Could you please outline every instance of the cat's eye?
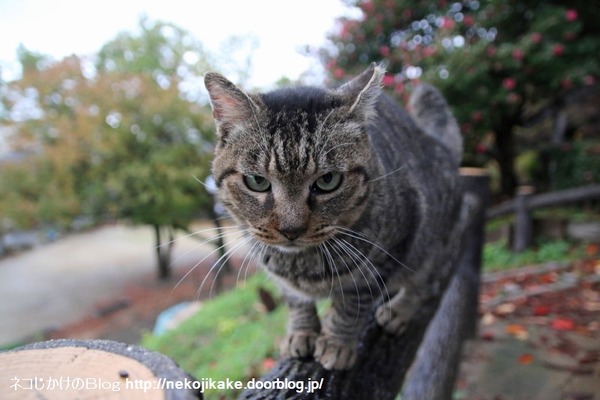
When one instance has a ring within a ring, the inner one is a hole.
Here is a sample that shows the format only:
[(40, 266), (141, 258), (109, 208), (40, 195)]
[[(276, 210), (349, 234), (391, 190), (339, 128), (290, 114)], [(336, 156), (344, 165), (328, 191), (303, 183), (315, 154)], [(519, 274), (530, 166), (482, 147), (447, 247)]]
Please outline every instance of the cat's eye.
[(246, 186), (251, 190), (257, 192), (263, 192), (267, 191), (271, 188), (271, 184), (268, 180), (263, 177), (256, 175), (244, 175), (243, 179)]
[(317, 192), (324, 193), (328, 193), (333, 191), (337, 189), (340, 185), (342, 181), (342, 174), (338, 172), (331, 172), (322, 176), (314, 182), (312, 189)]

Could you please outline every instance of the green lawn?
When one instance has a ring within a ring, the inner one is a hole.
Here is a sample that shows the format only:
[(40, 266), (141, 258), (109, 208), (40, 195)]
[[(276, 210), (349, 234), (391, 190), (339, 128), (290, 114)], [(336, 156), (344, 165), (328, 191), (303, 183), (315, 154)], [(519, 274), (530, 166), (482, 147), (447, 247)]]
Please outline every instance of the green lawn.
[[(205, 302), (199, 312), (175, 329), (160, 336), (147, 335), (142, 342), (142, 346), (159, 352), (172, 358), (187, 372), (197, 378), (210, 378), (220, 381), (228, 379), (246, 381), (251, 378), (264, 374), (264, 359), (278, 357), (278, 344), (285, 333), (285, 308), (281, 305), (273, 312), (267, 314), (259, 300), (258, 291), (259, 286), (279, 297), (279, 292), (263, 273), (258, 273), (237, 288)], [(235, 391), (225, 390), (208, 392), (210, 398), (221, 399), (235, 398)]]

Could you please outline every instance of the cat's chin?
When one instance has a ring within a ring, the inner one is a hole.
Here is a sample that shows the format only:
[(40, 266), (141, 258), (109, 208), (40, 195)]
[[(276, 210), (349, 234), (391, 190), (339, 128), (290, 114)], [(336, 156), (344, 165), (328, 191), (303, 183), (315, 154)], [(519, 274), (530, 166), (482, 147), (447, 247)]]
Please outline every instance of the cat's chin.
[(295, 254), (300, 253), (306, 250), (310, 246), (306, 246), (294, 244), (284, 244), (282, 245), (269, 245), (273, 248), (282, 253), (289, 254)]

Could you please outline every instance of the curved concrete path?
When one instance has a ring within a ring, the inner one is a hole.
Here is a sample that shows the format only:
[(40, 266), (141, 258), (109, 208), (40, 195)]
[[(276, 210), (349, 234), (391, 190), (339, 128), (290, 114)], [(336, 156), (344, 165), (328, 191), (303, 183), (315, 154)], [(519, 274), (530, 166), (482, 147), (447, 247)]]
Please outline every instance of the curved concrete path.
[[(123, 225), (102, 226), (91, 231), (66, 237), (50, 244), (43, 245), (26, 252), (0, 260), (0, 348), (25, 340), (45, 330), (60, 327), (86, 316), (97, 302), (106, 300), (122, 291), (125, 286), (138, 278), (156, 273), (153, 231), (148, 227), (135, 227)], [(173, 268), (188, 267), (201, 259), (212, 247), (197, 240), (182, 237), (174, 245)]]

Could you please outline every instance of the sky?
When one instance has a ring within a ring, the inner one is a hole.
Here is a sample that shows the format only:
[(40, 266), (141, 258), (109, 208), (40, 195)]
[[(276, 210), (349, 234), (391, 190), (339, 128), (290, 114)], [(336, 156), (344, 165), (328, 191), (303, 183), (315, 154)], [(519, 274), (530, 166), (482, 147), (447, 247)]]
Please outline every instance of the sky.
[(30, 50), (49, 55), (57, 60), (72, 54), (85, 55), (93, 54), (121, 31), (134, 31), (141, 16), (145, 15), (152, 20), (171, 22), (192, 33), (209, 51), (216, 52), (228, 37), (251, 35), (257, 39), (258, 46), (254, 51), (252, 60), (250, 84), (256, 87), (268, 87), (284, 75), (293, 80), (309, 69), (323, 71), (316, 58), (302, 56), (297, 49), (306, 45), (319, 46), (325, 42), (325, 35), (335, 27), (335, 18), (353, 13), (339, 0), (109, 0), (97, 1), (73, 0), (0, 0), (0, 65), (3, 79), (8, 80), (18, 77), (16, 65), (16, 50), (20, 43)]

